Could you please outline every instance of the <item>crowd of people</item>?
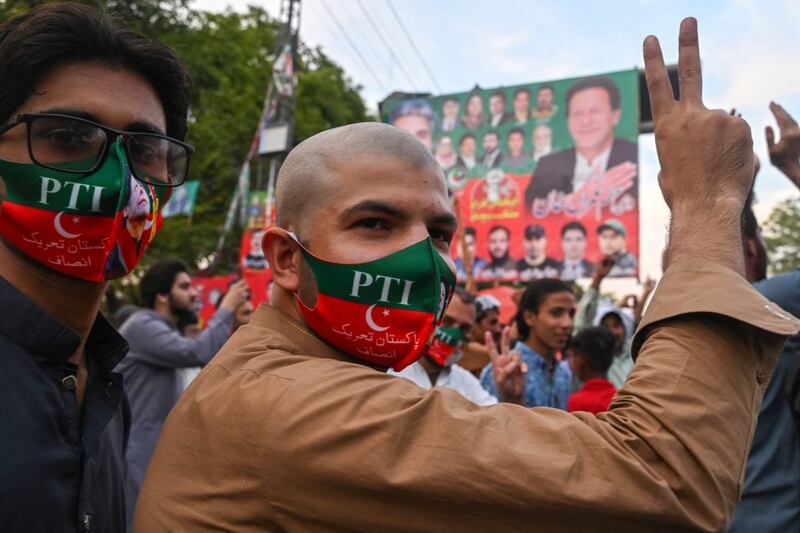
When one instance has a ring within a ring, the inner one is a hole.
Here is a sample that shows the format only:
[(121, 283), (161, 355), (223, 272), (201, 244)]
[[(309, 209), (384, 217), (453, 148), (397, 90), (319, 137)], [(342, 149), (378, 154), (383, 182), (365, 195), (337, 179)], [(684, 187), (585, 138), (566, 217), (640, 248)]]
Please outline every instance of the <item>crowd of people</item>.
[[(274, 278), (269, 303), (254, 310), (245, 281), (232, 282), (211, 319), (199, 329), (190, 267), (176, 259), (161, 259), (143, 273), (138, 306), (121, 309), (113, 326), (99, 312), (108, 282), (132, 271), (162, 224), (157, 209), (186, 178), (192, 147), (186, 143), (189, 76), (170, 48), (112, 24), (104, 14), (79, 4), (41, 4), (0, 27), (0, 137), (0, 366), (2, 373), (0, 522), (7, 531), (515, 530), (626, 531), (674, 530), (789, 531), (800, 523), (800, 416), (790, 396), (798, 390), (800, 270), (767, 279), (767, 251), (751, 206), (757, 165), (748, 124), (736, 115), (704, 108), (696, 20), (681, 23), (679, 42), (680, 101), (674, 99), (657, 38), (644, 39), (644, 60), (661, 166), (660, 187), (673, 216), (659, 286), (648, 279), (635, 301), (612, 302), (603, 295), (602, 280), (636, 266), (625, 249), (625, 225), (609, 218), (597, 230), (603, 257), (594, 265), (579, 253), (586, 228), (568, 222), (561, 232), (564, 261), (547, 258), (542, 227), (525, 227), (525, 258), (508, 258), (508, 229), (499, 227), (489, 242), (490, 262), (466, 251), (460, 265), (450, 257), (458, 224), (442, 168), (421, 139), (389, 124), (361, 123), (325, 131), (296, 146), (281, 166), (276, 192), (277, 221), (258, 241)], [(552, 87), (541, 86), (530, 110), (531, 91), (514, 93), (513, 111), (507, 111), (504, 92), (489, 96), (489, 113), (471, 96), (461, 117), (457, 101), (443, 101), (442, 130), (553, 117)], [(800, 127), (780, 105), (770, 104), (781, 134), (766, 131), (771, 162), (800, 189)], [(509, 314), (498, 299), (458, 284), (458, 269), (475, 278), (496, 269), (514, 270), (522, 281)], [(510, 155), (496, 152), (496, 138), (483, 144), (492, 165)], [(614, 92), (595, 79), (571, 92)], [(584, 291), (573, 280), (592, 278)]]

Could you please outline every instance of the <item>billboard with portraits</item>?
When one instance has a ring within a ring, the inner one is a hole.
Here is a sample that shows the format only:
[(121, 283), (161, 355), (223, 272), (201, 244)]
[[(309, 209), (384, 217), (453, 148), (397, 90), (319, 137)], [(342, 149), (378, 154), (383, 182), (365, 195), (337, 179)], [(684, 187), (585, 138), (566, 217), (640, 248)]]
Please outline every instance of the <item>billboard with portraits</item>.
[[(638, 276), (639, 248), (638, 148), (639, 98), (637, 70), (631, 70), (600, 75), (403, 100), (386, 100), (382, 106), (383, 120), (409, 131), (432, 150), (446, 177), (451, 193), (459, 197), (460, 215), (465, 244), (474, 252), (474, 275), (479, 282), (504, 281), (528, 281), (548, 276), (569, 280), (591, 276), (598, 261), (605, 255), (614, 255), (617, 261), (610, 275), (616, 277)], [(466, 277), (459, 244), (453, 247), (461, 281)]]

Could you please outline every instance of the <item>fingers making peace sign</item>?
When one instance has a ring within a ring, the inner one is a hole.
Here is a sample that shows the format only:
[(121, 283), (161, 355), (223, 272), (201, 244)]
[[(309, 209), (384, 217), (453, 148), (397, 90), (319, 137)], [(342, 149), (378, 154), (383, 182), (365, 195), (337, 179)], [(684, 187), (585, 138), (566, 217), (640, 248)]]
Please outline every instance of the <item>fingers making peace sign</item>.
[(651, 35), (645, 39), (643, 49), (646, 79), (651, 102), (658, 155), (661, 166), (659, 183), (669, 208), (710, 208), (712, 203), (742, 203), (752, 184), (754, 163), (752, 149), (752, 140), (749, 127), (743, 119), (720, 110), (709, 110), (703, 105), (702, 90), (702, 75), (696, 19), (690, 17), (683, 20), (680, 29), (678, 71), (680, 99), (675, 101), (658, 39)]
[(750, 129), (745, 120), (721, 110), (709, 110), (704, 105), (702, 95), (702, 75), (696, 19), (690, 17), (683, 20), (680, 27), (678, 71), (680, 100), (674, 98), (658, 39), (651, 35), (645, 39), (643, 47), (646, 80), (651, 102), (657, 151), (660, 163), (659, 186), (672, 215), (666, 267), (677, 257), (699, 258), (726, 265), (741, 273), (745, 272), (741, 249), (741, 233), (739, 218), (744, 202), (753, 182), (754, 159)]
[(486, 333), (485, 340), (492, 366), (493, 375), (501, 401), (525, 405), (524, 395), (525, 385), (525, 375), (527, 371), (527, 365), (523, 362), (519, 353), (510, 351), (510, 338), (511, 328), (506, 325), (501, 334), (500, 350), (499, 352), (490, 332)]

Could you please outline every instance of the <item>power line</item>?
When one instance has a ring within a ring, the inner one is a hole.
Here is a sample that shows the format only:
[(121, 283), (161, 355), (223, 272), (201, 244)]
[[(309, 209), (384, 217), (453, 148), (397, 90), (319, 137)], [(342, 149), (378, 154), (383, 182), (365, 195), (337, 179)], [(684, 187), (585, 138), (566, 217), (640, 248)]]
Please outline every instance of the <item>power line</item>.
[(395, 60), (398, 66), (408, 80), (415, 91), (419, 90), (412, 76), (410, 76), (390, 45), (389, 44), (377, 26), (371, 15), (365, 7), (361, 0), (357, 0), (359, 7), (366, 17), (371, 26), (389, 53), (391, 58)]
[[(394, 43), (399, 41), (395, 37), (395, 32), (389, 30), (392, 26), (396, 27), (396, 24), (388, 25), (383, 19), (381, 11), (377, 3), (373, 2), (371, 3), (367, 3), (364, 5), (368, 6), (367, 11), (371, 12), (373, 20), (376, 24), (381, 34), (387, 38), (389, 42)], [(396, 46), (392, 46), (392, 50), (397, 61), (405, 65), (412, 65), (413, 61), (408, 61), (408, 58), (403, 48)], [(418, 77), (412, 76), (411, 78), (417, 82), (421, 81)]]
[(427, 73), (440, 93), (442, 92), (442, 90), (436, 79), (424, 58), (418, 49), (413, 39), (398, 14), (390, 0), (385, 0), (390, 9), (395, 19), (401, 28)]
[[(319, 18), (322, 20), (324, 25), (329, 33), (335, 38), (340, 38), (340, 34), (337, 33), (338, 31), (336, 27), (332, 25), (328, 22), (327, 17), (324, 16)], [(342, 53), (347, 56), (354, 66), (354, 68), (358, 69), (358, 57), (356, 57), (351, 49), (345, 48), (347, 49), (343, 49)], [(332, 34), (336, 33), (338, 34), (335, 36)], [(362, 66), (362, 75), (364, 69)]]
[[(362, 51), (364, 56), (383, 79), (387, 85), (391, 85), (390, 75), (392, 70), (388, 67), (385, 75), (380, 67), (384, 66), (391, 67), (390, 62), (382, 53), (381, 47), (374, 44), (374, 39), (360, 22), (363, 18), (356, 7), (352, 7), (354, 5), (352, 1), (341, 1), (333, 3), (333, 8), (337, 10), (341, 19), (346, 25), (355, 43), (357, 43)], [(350, 8), (355, 9), (355, 12), (350, 12)]]
[(352, 40), (349, 35), (328, 5), (325, 0), (319, 0), (329, 15), (352, 49), (359, 58), (365, 68), (373, 78), (377, 84), (381, 86), (384, 92), (388, 92), (386, 85), (382, 82), (369, 65), (361, 52)]

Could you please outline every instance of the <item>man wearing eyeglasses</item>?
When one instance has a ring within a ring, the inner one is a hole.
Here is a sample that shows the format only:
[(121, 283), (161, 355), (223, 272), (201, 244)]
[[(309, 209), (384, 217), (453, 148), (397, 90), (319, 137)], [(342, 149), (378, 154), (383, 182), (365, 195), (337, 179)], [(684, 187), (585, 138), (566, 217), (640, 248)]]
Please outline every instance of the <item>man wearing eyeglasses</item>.
[(0, 480), (0, 523), (5, 531), (126, 531), (124, 493), (124, 453), (130, 426), (130, 414), (120, 375), (111, 371), (128, 351), (128, 345), (98, 312), (108, 281), (130, 273), (151, 243), (161, 224), (160, 212), (174, 188), (185, 180), (192, 148), (181, 141), (186, 131), (188, 76), (174, 54), (166, 47), (127, 30), (115, 28), (101, 13), (76, 4), (53, 4), (33, 9), (0, 25), (0, 223), (0, 417), (6, 430), (0, 433)]

